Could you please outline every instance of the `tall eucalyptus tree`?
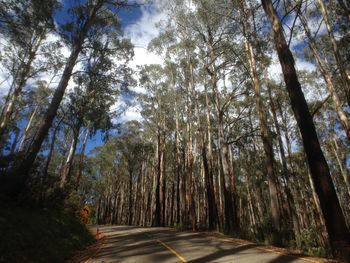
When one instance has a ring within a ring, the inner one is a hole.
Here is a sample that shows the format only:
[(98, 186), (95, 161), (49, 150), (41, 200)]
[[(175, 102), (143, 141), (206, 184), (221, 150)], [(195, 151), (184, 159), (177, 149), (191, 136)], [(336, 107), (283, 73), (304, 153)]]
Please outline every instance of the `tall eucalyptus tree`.
[(45, 115), (41, 121), (34, 139), (31, 145), (19, 163), (11, 171), (12, 174), (16, 174), (19, 178), (20, 185), (16, 189), (22, 189), (37, 155), (39, 152), (42, 144), (48, 133), (64, 95), (78, 58), (82, 54), (90, 47), (87, 40), (97, 33), (102, 37), (111, 32), (115, 32), (115, 36), (120, 37), (120, 24), (116, 14), (116, 10), (126, 5), (128, 1), (117, 0), (113, 1), (101, 0), (96, 0), (83, 3), (78, 3), (70, 8), (73, 20), (61, 26), (60, 30), (61, 34), (65, 39), (71, 50), (71, 52), (68, 58), (60, 80)]
[(317, 193), (327, 229), (332, 250), (335, 256), (340, 259), (350, 260), (350, 233), (348, 228), (342, 211), (339, 202), (331, 177), (328, 165), (321, 148), (313, 121), (294, 66), (294, 58), (288, 46), (284, 36), (281, 22), (271, 0), (262, 0), (262, 4), (266, 14), (270, 22), (273, 33), (276, 48), (290, 99), (291, 106), (292, 108), (301, 133), (310, 171), (315, 189)]
[[(8, 73), (11, 80), (9, 89), (0, 117), (0, 148), (7, 136), (9, 122), (13, 119), (13, 115), (16, 105), (29, 78), (35, 77), (39, 73), (46, 72), (59, 65), (53, 65), (52, 56), (56, 51), (60, 44), (56, 43), (50, 43), (46, 41), (49, 33), (54, 32), (54, 23), (53, 14), (58, 6), (58, 0), (52, 0), (47, 1), (41, 0), (30, 0), (16, 1), (12, 0), (8, 1), (0, 0), (0, 34), (3, 38), (2, 44), (3, 54), (1, 62)], [(43, 61), (43, 55), (47, 57), (47, 61)], [(41, 58), (38, 56), (41, 52)]]

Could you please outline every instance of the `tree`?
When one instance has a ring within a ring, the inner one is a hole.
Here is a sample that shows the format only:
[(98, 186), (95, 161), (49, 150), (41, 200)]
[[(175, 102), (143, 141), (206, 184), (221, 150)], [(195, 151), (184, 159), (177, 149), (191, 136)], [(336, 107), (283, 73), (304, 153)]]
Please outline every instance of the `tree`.
[(126, 1), (113, 1), (97, 0), (95, 1), (89, 1), (84, 4), (79, 4), (71, 8), (71, 11), (74, 16), (74, 20), (61, 27), (61, 34), (65, 35), (66, 40), (71, 46), (71, 51), (58, 85), (55, 91), (51, 102), (49, 105), (45, 115), (41, 121), (36, 135), (31, 145), (22, 159), (11, 171), (12, 174), (16, 174), (16, 176), (20, 177), (19, 182), (21, 182), (17, 187), (18, 190), (23, 188), (23, 187), (43, 142), (46, 137), (51, 126), (63, 97), (74, 68), (80, 53), (88, 48), (85, 44), (87, 39), (97, 33), (109, 32), (111, 31), (116, 33), (116, 36), (119, 35), (119, 24), (116, 24), (117, 20), (114, 8), (119, 8), (126, 4)]
[(278, 233), (281, 229), (281, 221), (280, 206), (278, 198), (278, 190), (277, 181), (274, 164), (274, 155), (272, 137), (271, 132), (268, 127), (267, 116), (263, 102), (261, 94), (261, 86), (257, 70), (257, 65), (255, 55), (253, 49), (253, 43), (255, 42), (253, 36), (256, 35), (251, 29), (249, 24), (249, 20), (250, 16), (244, 5), (245, 5), (244, 1), (241, 5), (241, 20), (243, 35), (245, 39), (245, 48), (246, 54), (249, 64), (250, 76), (254, 90), (256, 107), (259, 118), (259, 125), (265, 153), (266, 157), (266, 167), (268, 179), (269, 187), (270, 199), (271, 205), (270, 203), (273, 225), (273, 230), (275, 233), (277, 239)]
[(276, 48), (282, 69), (292, 108), (302, 136), (304, 148), (307, 156), (309, 167), (314, 185), (318, 196), (328, 233), (333, 253), (338, 258), (346, 260), (350, 259), (350, 234), (345, 221), (334, 187), (330, 174), (328, 165), (326, 161), (320, 146), (313, 121), (300, 85), (294, 65), (294, 58), (288, 47), (284, 37), (281, 23), (271, 1), (267, 0), (262, 0), (263, 7), (272, 27)]
[[(75, 88), (69, 95), (70, 100), (69, 105), (69, 120), (73, 133), (73, 137), (70, 150), (61, 177), (61, 187), (63, 187), (70, 175), (79, 135), (82, 127), (86, 127), (86, 133), (85, 138), (87, 138), (90, 131), (102, 130), (106, 131), (112, 127), (112, 116), (111, 108), (117, 99), (117, 97), (122, 89), (126, 89), (132, 82), (131, 75), (131, 71), (126, 65), (120, 62), (123, 61), (127, 62), (133, 54), (130, 42), (125, 40), (119, 41), (114, 34), (109, 34), (105, 35), (106, 39), (102, 43), (100, 34), (95, 34), (88, 39), (89, 45), (94, 47), (83, 55), (84, 70), (75, 75), (74, 80), (76, 84)], [(113, 61), (117, 58), (120, 59), (118, 65)]]
[(140, 85), (148, 91), (148, 96), (143, 96), (144, 104), (144, 109), (142, 113), (143, 116), (147, 116), (149, 129), (152, 133), (153, 137), (156, 142), (155, 149), (156, 147), (155, 154), (155, 190), (154, 194), (155, 198), (155, 205), (152, 225), (157, 226), (165, 225), (165, 198), (166, 194), (165, 192), (166, 188), (165, 159), (165, 150), (167, 127), (168, 120), (167, 113), (169, 113), (168, 102), (169, 98), (167, 98), (168, 88), (162, 76), (164, 72), (162, 67), (159, 65), (147, 65), (140, 71)]
[[(22, 1), (0, 1), (0, 20), (2, 24), (0, 34), (6, 39), (2, 63), (8, 71), (12, 79), (8, 94), (1, 112), (0, 119), (0, 148), (7, 136), (9, 123), (13, 118), (14, 109), (28, 80), (42, 72), (48, 71), (59, 66), (55, 60), (55, 54), (59, 44), (45, 41), (49, 33), (54, 30), (53, 13), (59, 3), (55, 0), (46, 1), (38, 0), (31, 1), (26, 0)], [(42, 53), (48, 59), (38, 58), (38, 53)]]
[[(323, 59), (322, 59), (317, 50), (316, 42), (308, 26), (307, 21), (304, 15), (298, 10), (298, 15), (303, 26), (309, 41), (309, 46), (320, 70), (333, 101), (339, 120), (349, 140), (350, 140), (350, 130), (347, 116), (342, 108), (341, 102), (337, 91), (333, 83), (332, 76), (331, 72), (327, 69), (327, 62)], [(336, 59), (340, 57), (337, 51)], [(341, 67), (342, 71), (343, 73), (343, 67)], [(348, 86), (344, 84), (345, 88)], [(333, 42), (335, 41), (333, 37)]]

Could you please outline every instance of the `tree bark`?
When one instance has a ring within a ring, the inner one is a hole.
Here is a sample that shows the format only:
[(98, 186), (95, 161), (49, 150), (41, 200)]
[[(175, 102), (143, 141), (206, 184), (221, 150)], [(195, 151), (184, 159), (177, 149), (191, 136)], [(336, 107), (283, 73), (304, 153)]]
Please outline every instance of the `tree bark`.
[(175, 110), (176, 114), (175, 125), (176, 129), (175, 134), (175, 168), (177, 184), (176, 185), (176, 207), (177, 211), (176, 216), (176, 223), (179, 225), (181, 221), (181, 217), (180, 196), (181, 192), (180, 185), (181, 177), (180, 156), (180, 140), (179, 135), (180, 137), (179, 128), (179, 116), (177, 102), (175, 99)]
[[(43, 40), (46, 33), (40, 35), (37, 42), (30, 44), (34, 44), (33, 48), (29, 52), (28, 61), (22, 65), (20, 71), (18, 80), (15, 78), (13, 81), (15, 87), (12, 94), (9, 98), (8, 102), (4, 106), (1, 116), (0, 127), (0, 138), (4, 138), (7, 128), (8, 124), (12, 117), (15, 105), (22, 91), (25, 86), (29, 76), (32, 64), (37, 54), (39, 48)], [(16, 85), (16, 81), (19, 83)]]
[(74, 41), (71, 53), (69, 57), (59, 83), (54, 93), (53, 97), (49, 106), (44, 116), (39, 125), (38, 130), (32, 144), (29, 148), (24, 157), (18, 165), (17, 163), (11, 173), (21, 177), (19, 181), (20, 181), (20, 185), (17, 185), (17, 192), (24, 188), (27, 178), (42, 144), (46, 137), (54, 119), (56, 117), (57, 111), (63, 98), (63, 97), (77, 59), (83, 47), (83, 43), (87, 34), (95, 19), (97, 11), (102, 7), (104, 1), (100, 1), (92, 7), (89, 13), (89, 16)]
[(75, 154), (76, 148), (79, 138), (80, 127), (76, 131), (74, 128), (72, 141), (71, 143), (67, 158), (62, 171), (61, 175), (60, 188), (63, 188), (69, 180), (70, 179), (71, 171)]
[(320, 56), (317, 51), (317, 46), (315, 41), (311, 34), (311, 32), (308, 26), (306, 18), (301, 14), (299, 12), (299, 17), (307, 36), (309, 40), (309, 46), (317, 63), (319, 69), (322, 75), (333, 101), (335, 109), (337, 113), (340, 122), (344, 130), (349, 141), (350, 141), (350, 129), (347, 117), (342, 107), (339, 97), (333, 84), (331, 73), (328, 70), (325, 63)]
[(161, 191), (160, 187), (161, 175), (161, 161), (162, 157), (161, 144), (161, 136), (160, 131), (158, 131), (157, 140), (157, 148), (156, 152), (157, 156), (157, 167), (156, 171), (155, 188), (155, 207), (153, 219), (152, 226), (160, 226), (161, 224), (161, 199), (160, 195), (161, 195), (160, 191)]
[(52, 134), (52, 138), (50, 146), (50, 149), (48, 155), (43, 172), (43, 179), (42, 184), (45, 185), (47, 181), (48, 173), (49, 164), (50, 164), (52, 157), (55, 145), (56, 137), (56, 135), (59, 129), (59, 127), (64, 117), (63, 115), (57, 124)]
[(294, 232), (297, 244), (300, 244), (299, 239), (300, 227), (298, 218), (297, 213), (297, 204), (293, 196), (293, 187), (290, 183), (290, 174), (288, 169), (287, 162), (285, 154), (280, 127), (277, 116), (275, 103), (274, 103), (273, 99), (270, 84), (269, 86), (267, 75), (265, 78), (269, 96), (270, 101), (270, 105), (277, 135), (278, 139), (279, 149), (282, 163), (283, 171), (284, 176), (286, 185), (285, 186), (286, 193), (289, 210), (290, 214), (292, 218)]
[(346, 224), (345, 219), (340, 206), (330, 174), (328, 165), (321, 149), (314, 124), (303, 93), (298, 78), (294, 65), (294, 59), (292, 54), (288, 47), (284, 37), (282, 25), (276, 12), (272, 4), (271, 0), (262, 0), (262, 4), (265, 12), (270, 21), (274, 35), (274, 39), (277, 51), (288, 93), (290, 98), (291, 106), (298, 124), (302, 137), (304, 147), (307, 157), (313, 183), (319, 199), (321, 208), (325, 221), (333, 253), (335, 257), (345, 260), (350, 260), (350, 234)]
[(82, 175), (83, 168), (84, 162), (85, 150), (87, 142), (89, 135), (90, 129), (90, 125), (87, 125), (85, 134), (82, 146), (79, 163), (78, 169), (78, 173), (75, 188), (75, 190), (79, 190), (77, 189), (79, 188)]
[(350, 197), (350, 183), (349, 176), (347, 172), (347, 169), (343, 167), (343, 162), (342, 162), (340, 157), (339, 154), (340, 153), (338, 144), (336, 138), (332, 138), (331, 143), (330, 143), (335, 156), (342, 176), (345, 183), (349, 199)]
[[(266, 114), (262, 100), (261, 96), (260, 85), (260, 81), (258, 77), (256, 66), (255, 56), (253, 50), (250, 38), (250, 33), (245, 21), (242, 21), (243, 32), (245, 39), (245, 49), (248, 61), (249, 62), (250, 76), (252, 80), (252, 84), (254, 89), (254, 95), (256, 107), (257, 112), (259, 120), (261, 136), (263, 144), (264, 151), (266, 156), (266, 168), (268, 181), (270, 200), (270, 204), (273, 227), (274, 234), (275, 234), (277, 239), (279, 239), (279, 234), (278, 234), (281, 230), (281, 215), (279, 209), (278, 191), (277, 180), (274, 169), (274, 155), (272, 142), (271, 133), (268, 127), (267, 121)], [(242, 12), (244, 15), (244, 5), (243, 3)]]
[(32, 123), (36, 114), (38, 110), (38, 106), (36, 106), (34, 110), (30, 116), (29, 120), (26, 126), (21, 139), (18, 150), (19, 152), (22, 151), (23, 151), (24, 147), (24, 143), (27, 137), (29, 129), (30, 131), (32, 124)]
[(193, 120), (193, 107), (194, 109), (193, 100), (195, 99), (194, 94), (194, 80), (192, 59), (189, 50), (186, 50), (186, 56), (188, 69), (187, 98), (188, 115), (187, 124), (188, 133), (187, 152), (188, 152), (187, 157), (187, 174), (189, 181), (189, 187), (188, 192), (189, 190), (188, 196), (189, 195), (188, 199), (189, 203), (189, 210), (191, 218), (191, 226), (193, 231), (196, 230), (196, 213), (195, 209), (194, 190), (193, 174), (193, 170), (195, 159), (194, 161), (193, 140), (193, 128), (192, 124)]
[[(332, 47), (337, 66), (341, 77), (342, 83), (344, 87), (348, 105), (350, 108), (350, 80), (347, 74), (346, 70), (344, 66), (345, 64), (340, 54), (339, 49), (334, 36), (332, 27), (327, 8), (323, 2), (323, 0), (317, 0), (318, 3), (321, 8), (321, 10), (324, 20), (328, 33), (330, 39), (332, 44)], [(350, 130), (347, 130), (347, 134), (349, 141), (350, 139)]]
[[(129, 184), (128, 191), (129, 189), (128, 198), (128, 225), (132, 225), (133, 215), (132, 211), (133, 203), (133, 170), (131, 166), (131, 169), (129, 171)], [(136, 205), (135, 203), (134, 205)]]

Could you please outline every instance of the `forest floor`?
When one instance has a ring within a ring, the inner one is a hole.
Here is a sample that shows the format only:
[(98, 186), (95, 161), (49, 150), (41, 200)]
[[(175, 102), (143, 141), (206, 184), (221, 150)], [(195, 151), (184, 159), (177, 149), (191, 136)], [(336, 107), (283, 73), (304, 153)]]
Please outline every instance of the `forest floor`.
[(153, 228), (122, 226), (90, 226), (90, 230), (97, 235), (98, 242), (69, 261), (70, 263), (81, 262), (89, 263), (98, 262), (129, 262), (140, 262), (144, 263), (151, 262), (189, 262), (193, 263), (214, 262), (265, 263), (275, 263), (336, 262), (335, 261), (319, 258), (310, 257), (285, 249), (261, 245), (243, 240), (232, 238), (216, 233), (184, 231), (179, 231), (169, 228)]

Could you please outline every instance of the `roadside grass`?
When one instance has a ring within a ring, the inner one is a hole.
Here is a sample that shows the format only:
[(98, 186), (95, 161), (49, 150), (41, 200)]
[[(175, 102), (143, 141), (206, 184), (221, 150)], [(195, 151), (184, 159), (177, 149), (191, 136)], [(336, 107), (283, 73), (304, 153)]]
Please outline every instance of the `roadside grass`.
[(54, 211), (24, 208), (2, 208), (0, 211), (0, 262), (9, 262), (13, 263), (20, 262), (34, 262), (32, 263), (49, 262), (55, 263), (63, 262), (73, 256), (79, 250), (93, 243), (95, 240), (88, 230), (78, 222), (78, 220), (74, 215), (58, 211)]

